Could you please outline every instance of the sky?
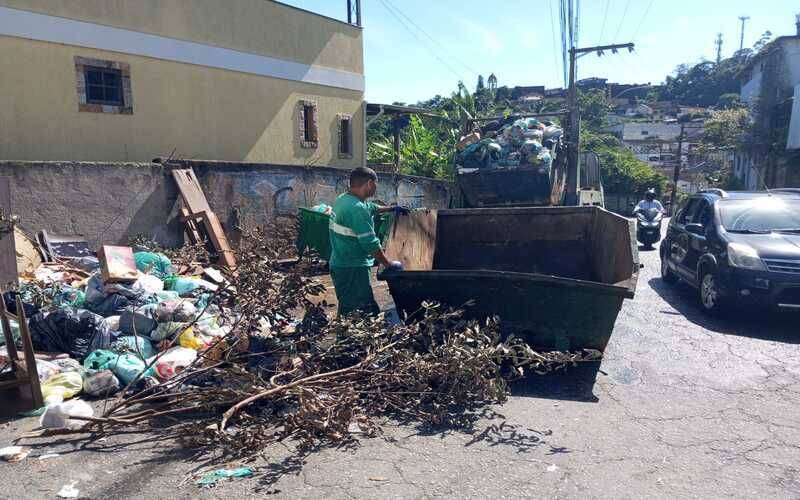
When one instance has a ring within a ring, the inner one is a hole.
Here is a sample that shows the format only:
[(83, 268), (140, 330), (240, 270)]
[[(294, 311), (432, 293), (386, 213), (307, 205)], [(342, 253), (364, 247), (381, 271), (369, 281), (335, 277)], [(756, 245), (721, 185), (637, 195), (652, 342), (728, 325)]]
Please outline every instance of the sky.
[[(470, 88), (474, 88), (479, 74), (485, 77), (494, 72), (500, 86), (541, 85), (551, 88), (564, 87), (560, 42), (558, 0), (362, 0), (367, 101), (383, 103), (402, 102), (410, 104), (439, 95), (451, 95), (460, 79)], [(745, 28), (744, 47), (751, 47), (766, 30), (776, 36), (796, 34), (795, 14), (800, 12), (800, 3), (788, 0), (581, 0), (581, 5), (578, 45), (582, 47), (604, 44), (633, 42), (637, 46), (634, 53), (606, 54), (602, 57), (590, 54), (580, 59), (577, 78), (600, 77), (619, 83), (659, 83), (679, 65), (717, 57), (715, 43), (718, 32), (723, 34), (723, 58), (739, 49), (741, 23), (738, 16), (750, 16)], [(346, 19), (346, 0), (280, 0), (286, 3), (342, 20)]]

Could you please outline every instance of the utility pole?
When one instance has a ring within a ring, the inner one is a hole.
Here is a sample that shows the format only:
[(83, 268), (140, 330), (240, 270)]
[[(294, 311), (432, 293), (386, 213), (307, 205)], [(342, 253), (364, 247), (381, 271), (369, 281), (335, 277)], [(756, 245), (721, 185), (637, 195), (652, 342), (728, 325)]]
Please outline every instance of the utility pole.
[(362, 26), (361, 11), (361, 0), (347, 0), (347, 15), (349, 24), (354, 24), (357, 26)]
[(722, 58), (721, 53), (722, 51), (723, 37), (722, 33), (718, 33), (717, 38), (715, 42), (716, 48), (716, 64), (720, 64)]
[[(687, 138), (684, 134), (686, 131), (686, 123), (681, 123), (681, 132), (678, 136), (678, 160), (675, 164), (675, 170), (672, 176), (672, 192), (669, 198), (670, 211), (674, 216), (675, 212), (675, 199), (678, 194), (678, 179), (681, 174), (681, 168), (683, 165), (683, 141)], [(697, 126), (693, 128), (697, 131)]]
[(601, 57), (607, 49), (616, 54), (619, 49), (628, 49), (631, 53), (634, 48), (634, 43), (627, 43), (581, 48), (572, 47), (569, 51), (570, 56), (568, 104), (569, 116), (567, 131), (567, 140), (568, 144), (567, 155), (566, 203), (568, 205), (578, 204), (579, 159), (580, 137), (580, 115), (577, 96), (576, 76), (577, 68), (577, 59), (587, 54), (596, 52)]
[(748, 16), (741, 16), (738, 18), (741, 22), (741, 26), (740, 43), (740, 47), (739, 51), (743, 50), (744, 37), (745, 25), (746, 21), (750, 19), (750, 17)]

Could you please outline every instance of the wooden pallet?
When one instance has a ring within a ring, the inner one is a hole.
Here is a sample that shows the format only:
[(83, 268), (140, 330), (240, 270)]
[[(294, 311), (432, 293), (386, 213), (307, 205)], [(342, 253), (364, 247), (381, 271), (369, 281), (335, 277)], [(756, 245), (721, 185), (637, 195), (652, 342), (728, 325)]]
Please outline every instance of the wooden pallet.
[(188, 237), (193, 244), (210, 243), (211, 248), (219, 257), (218, 263), (231, 269), (236, 268), (236, 263), (234, 253), (230, 246), (221, 223), (209, 205), (193, 169), (172, 169), (172, 174), (181, 195), (181, 205), (179, 209), (181, 219), (185, 226)]

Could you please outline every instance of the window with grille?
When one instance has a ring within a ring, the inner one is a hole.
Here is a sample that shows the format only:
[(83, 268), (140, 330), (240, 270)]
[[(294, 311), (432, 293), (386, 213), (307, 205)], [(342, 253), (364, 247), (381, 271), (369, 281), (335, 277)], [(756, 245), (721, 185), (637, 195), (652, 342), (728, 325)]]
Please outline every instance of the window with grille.
[(340, 158), (352, 158), (353, 153), (352, 136), (352, 117), (348, 115), (339, 115), (339, 144), (338, 153)]
[(123, 106), (123, 96), (122, 75), (120, 70), (114, 69), (94, 67), (85, 67), (86, 91), (86, 99), (88, 104), (96, 104), (118, 106)]
[(127, 115), (133, 115), (133, 94), (131, 88), (131, 67), (129, 63), (75, 56), (76, 84), (78, 111), (85, 112)]
[(300, 101), (299, 106), (300, 111), (299, 122), (299, 136), (302, 148), (317, 148), (319, 137), (318, 124), (318, 112), (317, 103), (313, 101)]

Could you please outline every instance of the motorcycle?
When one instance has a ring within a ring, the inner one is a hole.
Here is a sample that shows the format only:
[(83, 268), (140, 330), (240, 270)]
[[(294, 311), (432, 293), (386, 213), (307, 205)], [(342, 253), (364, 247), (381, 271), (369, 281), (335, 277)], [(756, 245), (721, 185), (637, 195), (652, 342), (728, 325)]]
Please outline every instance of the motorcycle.
[(654, 244), (661, 240), (661, 223), (663, 218), (663, 214), (659, 209), (651, 208), (637, 213), (637, 240), (643, 244), (646, 250), (652, 249)]

